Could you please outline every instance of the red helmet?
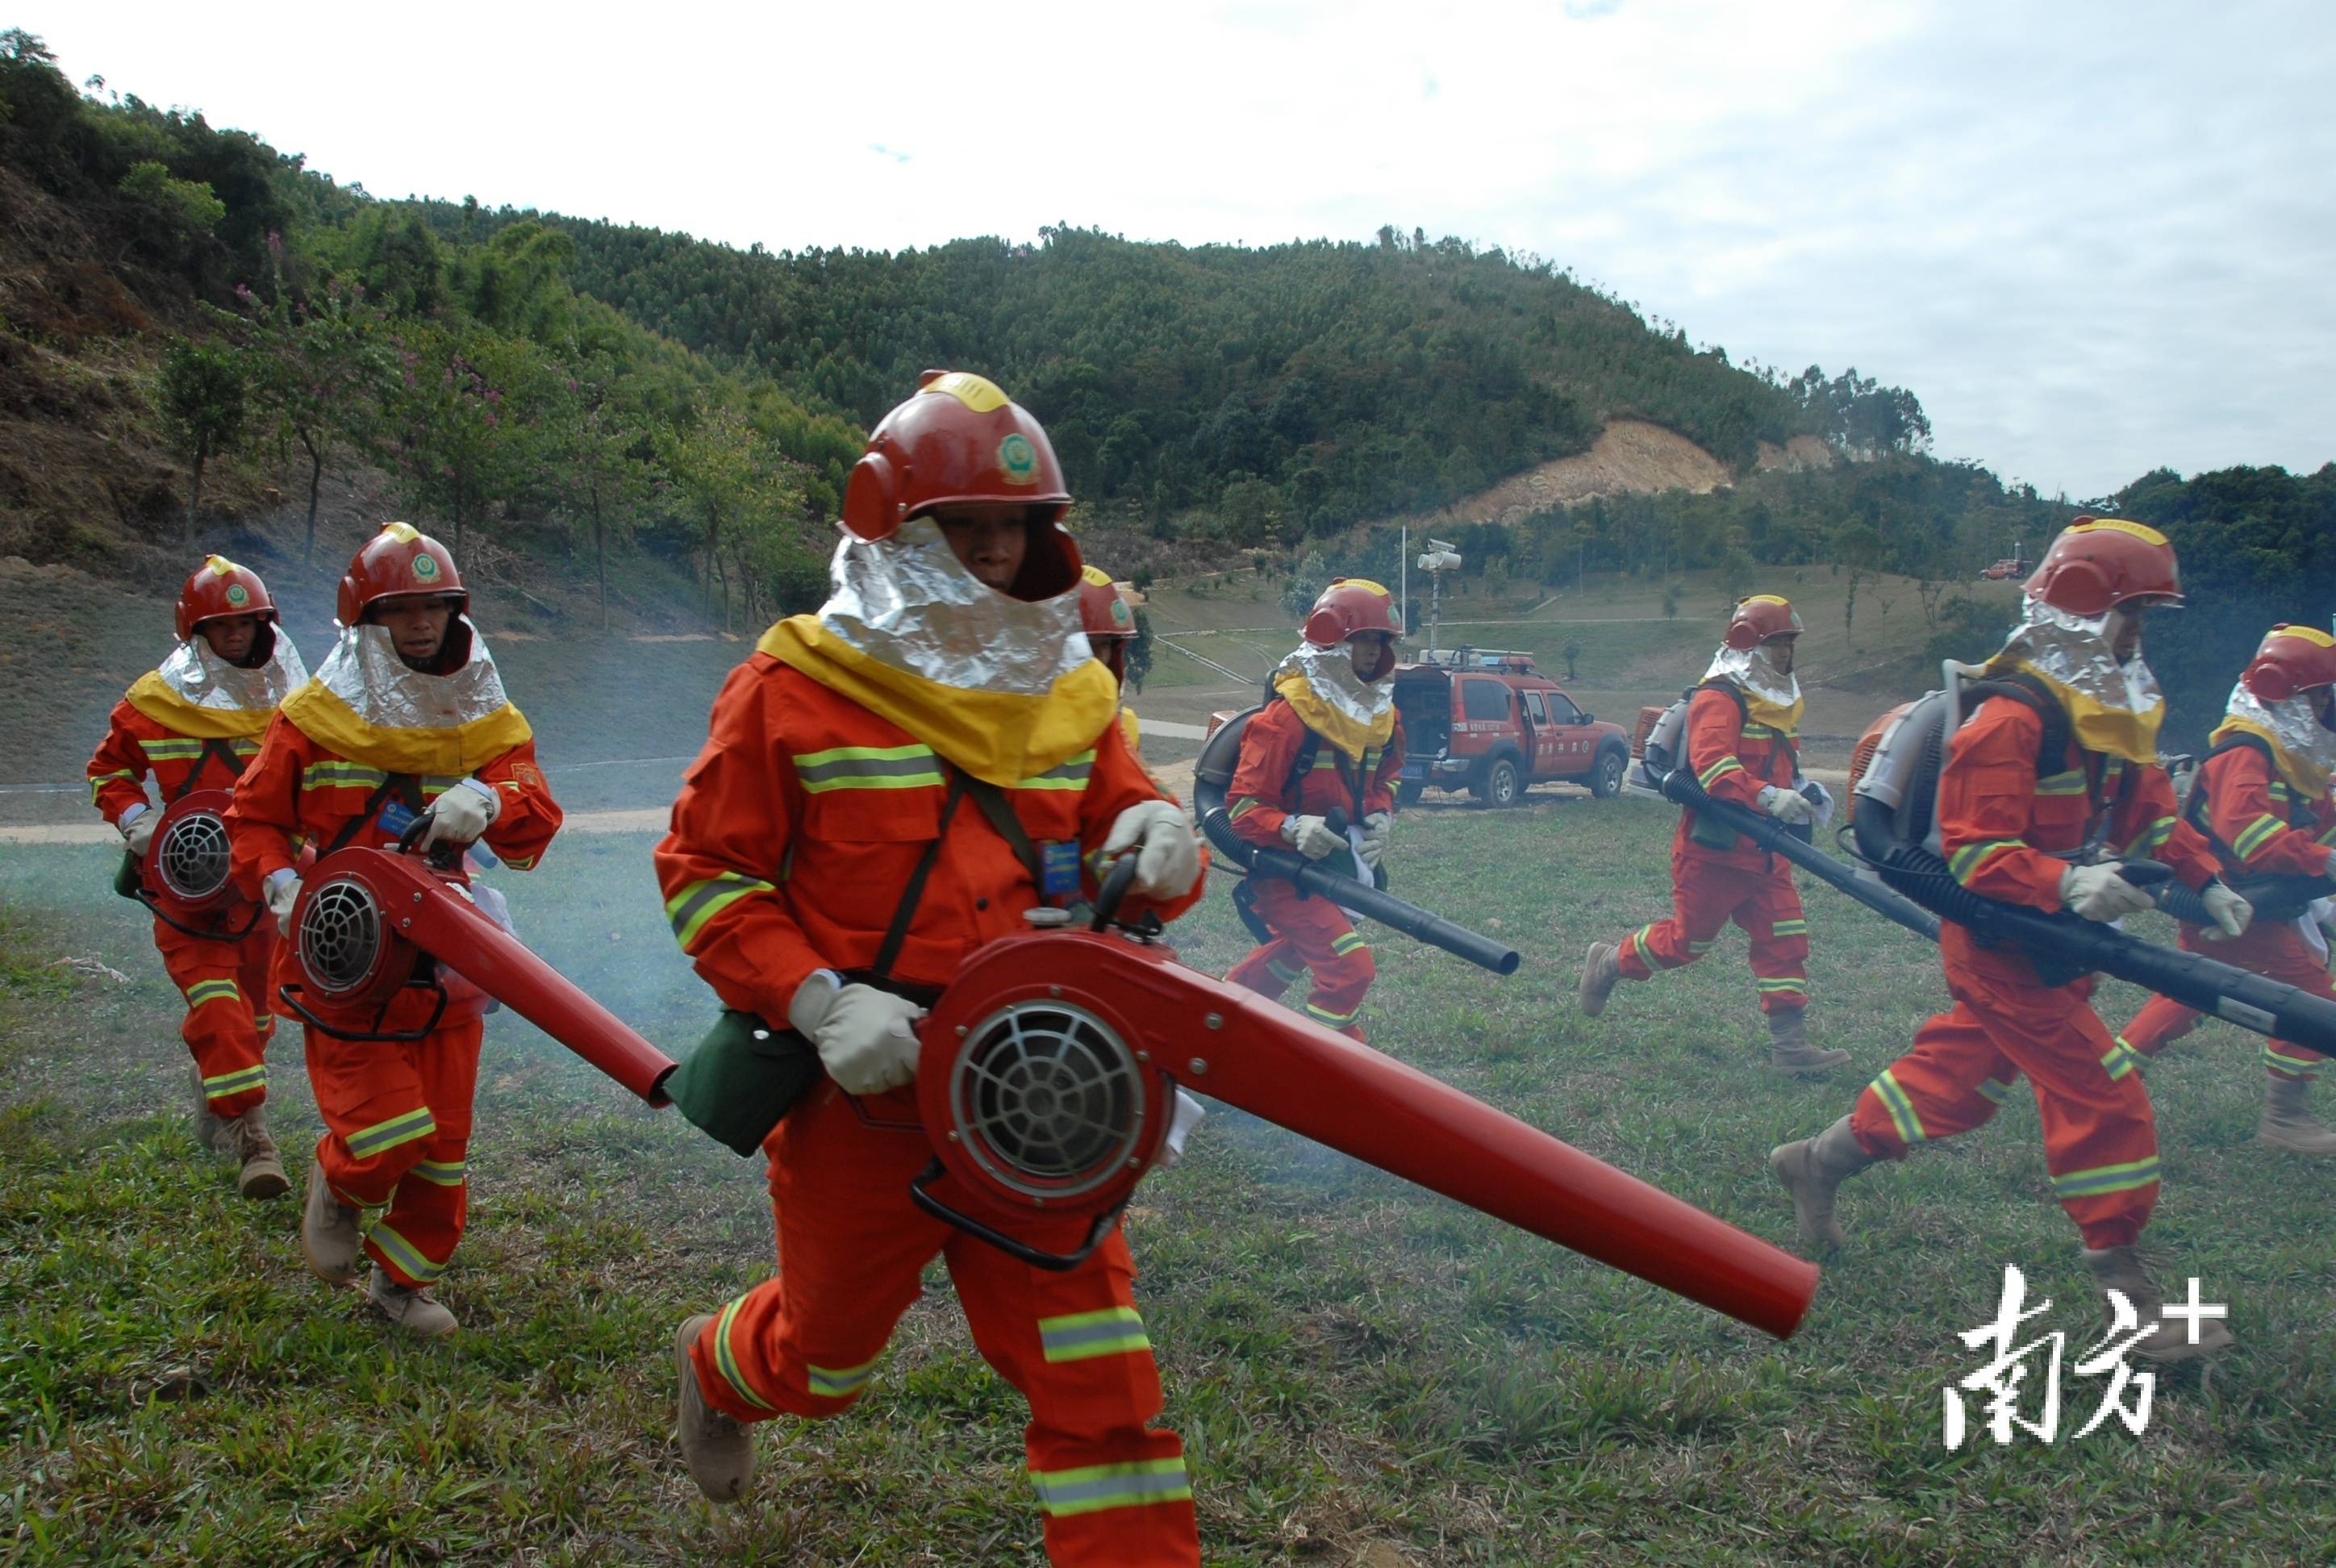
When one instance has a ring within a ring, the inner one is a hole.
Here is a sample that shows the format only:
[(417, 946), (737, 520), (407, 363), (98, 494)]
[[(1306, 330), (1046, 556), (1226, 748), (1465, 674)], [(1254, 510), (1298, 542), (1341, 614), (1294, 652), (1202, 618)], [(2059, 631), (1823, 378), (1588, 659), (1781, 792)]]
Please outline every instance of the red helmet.
[(1774, 595), (1756, 595), (1738, 601), (1728, 625), (1724, 638), (1725, 645), (1733, 650), (1748, 650), (1774, 638), (1800, 635), (1805, 629), (1803, 622), (1788, 600)]
[(2315, 628), (2282, 623), (2269, 632), (2243, 675), (2243, 684), (2259, 701), (2274, 704), (2311, 690), (2336, 685), (2336, 638)]
[(1333, 647), (1358, 634), (1386, 633), (1385, 656), (1378, 667), (1365, 677), (1373, 681), (1383, 677), (1395, 663), (1394, 641), (1401, 633), (1394, 618), (1392, 596), (1384, 585), (1360, 578), (1336, 578), (1318, 598), (1301, 630), (1305, 640), (1319, 647)]
[(2065, 613), (2096, 618), (2133, 599), (2146, 599), (2177, 606), (2183, 602), (2175, 552), (2166, 538), (2150, 526), (2128, 521), (2080, 515), (2053, 541), (2044, 558), (2025, 586), (2028, 596)]
[(177, 636), (182, 640), (190, 638), (204, 620), (242, 615), (257, 615), (264, 624), (275, 622), (278, 612), (262, 579), (252, 570), (214, 553), (185, 581), (176, 600), (174, 620)]
[(1132, 640), (1136, 635), (1134, 613), (1127, 599), (1106, 573), (1091, 564), (1082, 567), (1079, 603), (1085, 632), (1091, 643), (1108, 640)]
[(343, 626), (353, 627), (360, 623), (366, 609), (380, 599), (395, 596), (427, 594), (455, 599), (458, 611), (466, 610), (468, 597), (450, 552), (436, 541), (402, 521), (388, 522), (357, 551), (339, 586), (336, 617)]
[(872, 541), (891, 536), (907, 519), (957, 503), (1022, 503), (1031, 509), (1030, 556), (1014, 595), (1031, 599), (1051, 598), (1075, 585), (1081, 565), (1076, 543), (1056, 526), (1071, 502), (1056, 456), (1041, 424), (988, 379), (970, 372), (922, 371), (917, 394), (891, 411), (871, 434), (868, 449), (849, 475), (842, 507), (842, 524), (856, 537)]

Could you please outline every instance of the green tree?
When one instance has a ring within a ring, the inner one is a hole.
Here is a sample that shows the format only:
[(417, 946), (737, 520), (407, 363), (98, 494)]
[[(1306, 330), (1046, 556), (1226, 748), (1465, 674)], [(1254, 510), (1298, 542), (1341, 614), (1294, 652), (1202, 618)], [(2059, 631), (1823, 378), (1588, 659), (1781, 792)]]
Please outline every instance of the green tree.
[(279, 289), (271, 306), (245, 296), (253, 316), (248, 320), (255, 365), (254, 389), (281, 452), (297, 442), (309, 464), (303, 560), (313, 560), (322, 479), (329, 454), (345, 445), (362, 448), (370, 436), (373, 414), (391, 380), (392, 355), (384, 339), (384, 318), (352, 293), (335, 287), (321, 297), (297, 304), (288, 290)]
[(206, 465), (212, 458), (232, 449), (241, 438), (247, 417), (247, 379), (244, 366), (235, 353), (182, 340), (172, 347), (157, 383), (160, 409), (178, 455), (189, 463), (191, 474), (181, 538), (190, 543), (194, 537)]

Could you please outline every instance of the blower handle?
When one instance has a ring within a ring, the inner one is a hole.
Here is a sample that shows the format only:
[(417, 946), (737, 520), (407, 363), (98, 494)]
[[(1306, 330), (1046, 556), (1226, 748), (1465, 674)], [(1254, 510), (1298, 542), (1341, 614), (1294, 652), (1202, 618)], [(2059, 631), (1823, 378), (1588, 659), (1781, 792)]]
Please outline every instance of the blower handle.
[[(399, 835), (396, 844), (398, 852), (409, 854), (416, 852), (420, 841), (434, 821), (434, 808), (416, 816)], [(434, 869), (446, 872), (455, 871), (460, 866), (462, 846), (449, 843), (431, 847), (424, 855), (425, 862)]]
[(926, 1213), (1005, 1252), (1027, 1265), (1056, 1272), (1066, 1272), (1080, 1266), (1112, 1232), (1127, 1204), (1125, 1200), (1095, 1218), (1085, 1242), (1069, 1253), (1053, 1253), (1036, 1248), (953, 1208), (934, 1193), (931, 1186), (947, 1174), (943, 1164), (937, 1156), (919, 1176), (911, 1179), (909, 1188), (912, 1202)]
[(1118, 910), (1134, 883), (1137, 867), (1137, 853), (1132, 850), (1115, 861), (1103, 881), (1095, 901), (1091, 930), (1097, 932), (1106, 931), (1115, 923)]
[(419, 1028), (410, 1031), (352, 1031), (327, 1023), (299, 999), (304, 989), (298, 982), (286, 981), (277, 986), (277, 997), (308, 1027), (334, 1039), (354, 1042), (417, 1043), (426, 1039), (437, 1027), (450, 1001), (443, 985), (434, 980), (426, 982), (408, 981), (404, 989), (426, 989), (433, 992), (437, 1000), (429, 1018)]
[(146, 888), (142, 877), (132, 896), (158, 920), (182, 934), (200, 940), (233, 942), (240, 941), (251, 932), (266, 911), (264, 905), (255, 903), (248, 906), (251, 911), (240, 928), (230, 930), (220, 929), (199, 929), (186, 924), (166, 912), (158, 898)]

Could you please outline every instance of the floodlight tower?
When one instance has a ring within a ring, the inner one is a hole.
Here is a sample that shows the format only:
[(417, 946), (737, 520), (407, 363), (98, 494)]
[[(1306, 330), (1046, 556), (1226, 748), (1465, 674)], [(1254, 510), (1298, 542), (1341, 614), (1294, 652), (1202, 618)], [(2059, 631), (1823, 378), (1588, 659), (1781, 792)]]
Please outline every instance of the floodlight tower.
[(1450, 542), (1430, 538), (1427, 542), (1428, 548), (1417, 559), (1417, 566), (1429, 576), (1431, 593), (1429, 652), (1432, 660), (1436, 653), (1440, 616), (1440, 585), (1442, 577), (1445, 572), (1456, 570), (1462, 564), (1462, 557)]

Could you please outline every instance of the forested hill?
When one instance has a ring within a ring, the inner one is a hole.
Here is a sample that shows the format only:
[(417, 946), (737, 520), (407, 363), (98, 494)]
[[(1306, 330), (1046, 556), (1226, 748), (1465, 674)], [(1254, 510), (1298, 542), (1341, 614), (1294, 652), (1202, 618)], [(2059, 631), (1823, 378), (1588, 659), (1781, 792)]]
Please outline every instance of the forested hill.
[(1049, 228), (1034, 245), (968, 239), (920, 252), (740, 250), (655, 229), (434, 203), (423, 208), (443, 238), (470, 241), (506, 222), (540, 222), (574, 239), (573, 285), (715, 359), (764, 373), (796, 396), (870, 424), (932, 363), (979, 365), (1044, 417), (1079, 495), (1163, 520), (1201, 507), (1226, 517), (1228, 538), (1294, 538), (1372, 517), (1447, 503), (1532, 464), (1586, 450), (1610, 418), (1637, 416), (1680, 432), (1741, 472), (1757, 446), (1807, 433), (1902, 450), (1928, 432), (1911, 396), (1866, 384), (1853, 431), (1838, 427), (1835, 384), (1747, 372), (1547, 264), (1382, 229), (1375, 243), (1299, 242), (1260, 248), (1133, 242), (1088, 229)]

